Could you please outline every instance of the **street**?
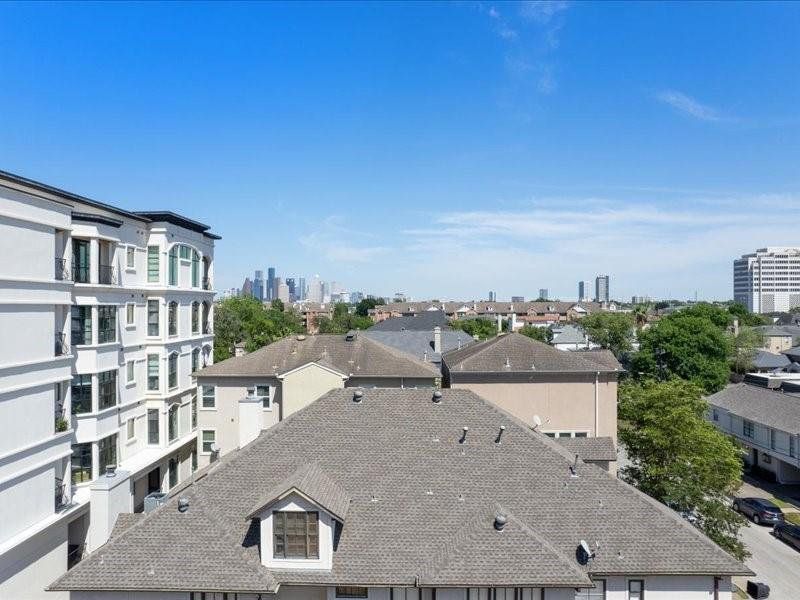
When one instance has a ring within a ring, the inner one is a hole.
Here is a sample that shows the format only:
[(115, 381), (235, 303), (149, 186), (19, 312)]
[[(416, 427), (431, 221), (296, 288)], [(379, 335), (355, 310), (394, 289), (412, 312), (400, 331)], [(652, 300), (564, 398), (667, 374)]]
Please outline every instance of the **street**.
[[(800, 552), (789, 545), (774, 538), (771, 527), (758, 526), (751, 523), (748, 527), (742, 528), (741, 532), (743, 540), (752, 556), (745, 563), (757, 574), (753, 579), (767, 583), (770, 587), (770, 599), (779, 600), (797, 600), (800, 587)], [(742, 589), (746, 589), (746, 579), (736, 577), (735, 581)]]

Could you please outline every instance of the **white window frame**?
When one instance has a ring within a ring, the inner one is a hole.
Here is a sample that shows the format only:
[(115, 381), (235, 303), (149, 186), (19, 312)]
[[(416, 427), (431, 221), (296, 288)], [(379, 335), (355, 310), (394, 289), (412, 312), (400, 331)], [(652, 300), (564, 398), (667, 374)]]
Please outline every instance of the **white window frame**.
[(626, 591), (628, 599), (635, 598), (631, 596), (631, 584), (635, 582), (640, 583), (641, 585), (638, 598), (637, 600), (645, 600), (646, 596), (646, 584), (645, 579), (641, 578), (631, 578), (627, 580)]
[[(201, 384), (199, 386), (198, 395), (200, 399), (200, 403), (199, 410), (216, 410), (216, 386), (214, 385)], [(205, 401), (204, 388), (208, 387), (212, 389), (213, 406), (205, 406)]]
[(136, 249), (135, 246), (127, 246), (126, 251), (126, 271), (135, 271), (135, 253)]
[(577, 430), (542, 430), (542, 433), (553, 439), (562, 438), (573, 438), (580, 437), (578, 438), (590, 437), (590, 430), (579, 429)]
[(135, 328), (136, 324), (135, 306), (136, 306), (134, 302), (129, 302), (125, 304), (126, 308), (126, 328)]
[(203, 449), (205, 442), (204, 435), (207, 431), (213, 433), (213, 441), (211, 441), (211, 444), (217, 444), (217, 438), (216, 434), (217, 432), (216, 428), (205, 428), (200, 430), (200, 437), (199, 435), (200, 443), (200, 455), (210, 455), (213, 453), (210, 451), (206, 451)]
[[(247, 397), (253, 399), (257, 399), (261, 400), (263, 411), (272, 411), (272, 402), (274, 390), (273, 386), (266, 384), (256, 384), (247, 387)], [(267, 395), (257, 394), (258, 388), (267, 388)], [(263, 404), (265, 399), (267, 402), (266, 406)]]
[(135, 427), (135, 418), (131, 417), (126, 420), (126, 439), (129, 443), (136, 440)]
[(126, 385), (135, 384), (136, 379), (135, 376), (135, 360), (128, 360), (126, 363)]

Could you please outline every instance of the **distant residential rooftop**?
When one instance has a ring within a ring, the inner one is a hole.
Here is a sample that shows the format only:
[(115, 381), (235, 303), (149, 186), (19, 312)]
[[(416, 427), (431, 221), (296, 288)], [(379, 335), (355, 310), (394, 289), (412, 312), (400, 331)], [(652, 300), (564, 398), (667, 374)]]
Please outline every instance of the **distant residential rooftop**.
[(707, 398), (709, 404), (726, 410), (742, 418), (770, 427), (795, 434), (800, 433), (800, 388), (796, 391), (787, 391), (781, 387), (772, 388), (755, 385), (751, 383), (730, 384), (729, 386)]

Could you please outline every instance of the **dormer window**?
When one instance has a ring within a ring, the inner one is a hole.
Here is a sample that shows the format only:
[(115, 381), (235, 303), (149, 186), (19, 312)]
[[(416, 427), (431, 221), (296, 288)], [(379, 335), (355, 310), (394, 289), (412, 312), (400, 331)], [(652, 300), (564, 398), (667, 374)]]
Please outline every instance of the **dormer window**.
[(315, 511), (303, 512), (273, 511), (273, 554), (274, 558), (299, 559), (319, 559), (319, 513)]

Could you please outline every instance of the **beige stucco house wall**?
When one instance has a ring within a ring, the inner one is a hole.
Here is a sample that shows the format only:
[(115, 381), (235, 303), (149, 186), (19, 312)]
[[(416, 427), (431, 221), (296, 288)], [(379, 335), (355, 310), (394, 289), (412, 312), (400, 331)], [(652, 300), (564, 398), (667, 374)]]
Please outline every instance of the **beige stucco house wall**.
[(309, 363), (285, 374), (281, 377), (282, 401), (283, 411), (282, 418), (285, 418), (308, 405), (332, 389), (339, 389), (344, 387), (344, 376), (332, 370), (314, 363)]
[(793, 339), (791, 335), (765, 335), (763, 348), (771, 353), (778, 354), (784, 351), (792, 348)]

